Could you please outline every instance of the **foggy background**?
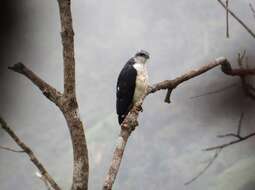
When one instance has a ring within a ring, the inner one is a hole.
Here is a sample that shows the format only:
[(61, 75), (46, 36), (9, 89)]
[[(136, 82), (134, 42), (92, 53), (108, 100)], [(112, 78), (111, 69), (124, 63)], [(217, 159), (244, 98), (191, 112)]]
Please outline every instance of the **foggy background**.
[[(251, 68), (254, 61), (255, 40), (230, 16), (230, 39), (225, 38), (225, 11), (216, 1), (192, 0), (165, 1), (142, 0), (110, 0), (106, 1), (94, 0), (77, 0), (72, 2), (72, 8), (75, 36), (77, 92), (81, 117), (85, 124), (90, 160), (90, 172), (89, 187), (94, 190), (101, 188), (112, 157), (119, 131), (115, 109), (115, 87), (118, 74), (126, 61), (140, 49), (145, 49), (151, 53), (151, 61), (147, 64), (151, 83), (174, 78), (192, 69), (197, 68), (220, 56), (227, 56), (233, 66), (237, 66), (236, 61), (237, 54), (246, 48)], [(146, 98), (143, 106), (144, 112), (140, 114), (139, 121), (140, 125), (130, 137), (114, 188), (125, 190), (135, 189), (142, 190), (168, 189), (189, 190), (254, 190), (255, 186), (255, 138), (224, 149), (215, 162), (203, 176), (189, 186), (183, 185), (204, 168), (215, 152), (202, 152), (204, 148), (222, 143), (231, 139), (217, 139), (217, 135), (236, 131), (241, 111), (245, 113), (243, 123), (242, 134), (246, 134), (255, 130), (254, 123), (254, 102), (243, 94), (239, 79), (223, 75), (218, 67), (209, 72), (182, 84), (172, 93), (172, 101), (170, 105), (163, 102), (166, 92), (159, 92)], [(47, 100), (29, 80), (19, 74), (8, 71), (7, 67), (21, 61), (41, 77), (59, 90), (63, 91), (63, 71), (59, 16), (57, 2), (50, 0), (27, 0), (20, 2), (12, 1), (0, 3), (1, 42), (0, 97), (0, 113), (23, 141), (31, 147), (50, 173), (63, 188), (67, 189), (71, 186), (72, 172), (72, 150), (69, 134), (63, 116), (56, 106)], [(0, 150), (0, 190), (18, 189), (23, 190), (45, 189), (44, 185), (35, 175), (36, 169), (25, 154), (19, 154)], [(255, 30), (255, 21), (249, 8), (248, 0), (231, 0), (230, 8), (239, 15), (246, 24)], [(0, 145), (17, 148), (15, 144), (4, 131), (0, 130)], [(235, 83), (237, 86), (221, 93), (194, 99), (192, 97), (229, 86)]]

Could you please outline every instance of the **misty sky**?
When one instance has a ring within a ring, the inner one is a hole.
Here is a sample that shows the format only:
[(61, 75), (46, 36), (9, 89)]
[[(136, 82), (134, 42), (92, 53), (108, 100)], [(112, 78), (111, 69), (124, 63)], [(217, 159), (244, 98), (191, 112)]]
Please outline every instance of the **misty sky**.
[[(119, 130), (115, 108), (115, 87), (118, 74), (126, 61), (140, 49), (145, 49), (152, 55), (148, 66), (150, 82), (154, 83), (166, 79), (172, 79), (189, 70), (197, 68), (220, 56), (227, 56), (233, 66), (237, 66), (236, 59), (238, 53), (246, 49), (250, 68), (254, 61), (255, 41), (234, 19), (230, 18), (230, 39), (225, 38), (225, 12), (216, 0), (207, 1), (201, 0), (156, 1), (150, 0), (110, 0), (106, 1), (92, 0), (77, 0), (72, 2), (72, 7), (75, 37), (77, 93), (81, 117), (85, 124), (90, 158), (90, 174), (89, 185), (92, 190), (100, 189), (111, 160)], [(254, 130), (254, 102), (243, 94), (239, 79), (223, 75), (218, 67), (211, 71), (179, 86), (173, 93), (171, 105), (163, 103), (165, 92), (159, 92), (148, 97), (143, 104), (144, 112), (140, 114), (138, 127), (130, 138), (114, 189), (127, 190), (131, 189), (138, 190), (172, 189), (185, 190), (253, 190), (255, 186), (255, 160), (254, 139), (225, 149), (206, 174), (189, 186), (183, 185), (204, 167), (213, 154), (200, 151), (204, 148), (230, 140), (217, 139), (217, 135), (236, 131), (241, 111), (245, 113), (242, 132), (246, 134)], [(70, 188), (72, 176), (72, 152), (69, 134), (62, 114), (52, 103), (48, 101), (32, 83), (22, 76), (7, 70), (7, 67), (21, 61), (40, 76), (59, 90), (63, 90), (63, 80), (62, 49), (60, 35), (60, 27), (57, 1), (25, 0), (12, 9), (17, 19), (11, 32), (7, 32), (2, 52), (1, 85), (1, 106), (0, 113), (18, 134), (33, 150), (64, 190)], [(44, 185), (35, 175), (36, 169), (30, 162), (26, 155), (13, 153), (0, 150), (0, 190), (18, 189), (23, 190), (45, 189)], [(231, 0), (230, 6), (255, 32), (255, 20), (250, 10), (248, 0)], [(12, 140), (4, 132), (0, 130), (0, 145), (17, 148)], [(237, 86), (217, 94), (193, 99), (191, 97), (224, 88), (233, 84)]]

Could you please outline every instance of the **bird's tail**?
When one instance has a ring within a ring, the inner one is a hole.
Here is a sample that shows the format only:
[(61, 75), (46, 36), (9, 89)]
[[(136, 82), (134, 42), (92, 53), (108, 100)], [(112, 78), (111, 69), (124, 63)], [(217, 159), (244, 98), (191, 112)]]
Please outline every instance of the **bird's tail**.
[(123, 115), (118, 115), (118, 121), (120, 125), (121, 125), (124, 120), (126, 116), (127, 115), (121, 114)]

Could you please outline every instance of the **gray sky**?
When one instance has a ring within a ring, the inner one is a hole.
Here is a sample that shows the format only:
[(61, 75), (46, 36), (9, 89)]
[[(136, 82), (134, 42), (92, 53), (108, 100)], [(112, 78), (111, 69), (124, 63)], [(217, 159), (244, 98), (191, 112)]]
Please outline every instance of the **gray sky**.
[[(189, 70), (200, 66), (219, 56), (226, 56), (235, 67), (237, 54), (246, 48), (251, 68), (254, 57), (254, 39), (234, 20), (230, 17), (230, 39), (225, 38), (225, 12), (216, 0), (212, 1), (197, 0), (189, 1), (181, 0), (177, 1), (129, 0), (110, 0), (106, 1), (92, 0), (75, 0), (72, 6), (75, 35), (77, 86), (77, 91), (82, 119), (85, 123), (90, 156), (90, 189), (100, 189), (111, 159), (119, 129), (115, 112), (115, 87), (118, 74), (123, 65), (138, 49), (144, 49), (150, 52), (152, 57), (148, 66), (151, 83), (173, 78)], [(200, 190), (208, 189), (213, 190), (251, 190), (255, 187), (254, 155), (254, 139), (238, 144), (223, 151), (218, 159), (205, 175), (189, 186), (182, 185), (199, 172), (213, 155), (213, 153), (205, 153), (200, 150), (225, 141), (215, 138), (218, 134), (234, 132), (238, 124), (240, 113), (244, 111), (243, 135), (254, 130), (254, 103), (243, 95), (238, 78), (227, 77), (217, 68), (208, 73), (183, 84), (174, 91), (171, 105), (163, 103), (165, 92), (160, 92), (147, 98), (144, 104), (144, 110), (139, 119), (140, 125), (130, 138), (115, 186), (116, 189), (144, 189), (153, 190), (157, 189)], [(63, 90), (63, 71), (58, 10), (56, 1), (25, 0), (16, 8), (18, 21), (13, 32), (9, 33), (2, 57), (4, 66), (1, 70), (1, 106), (0, 113), (24, 141), (29, 144), (61, 186), (67, 190), (71, 183), (72, 167), (72, 152), (69, 135), (63, 117), (57, 108), (51, 103), (25, 78), (7, 70), (6, 66), (22, 61), (45, 80), (60, 90)], [(36, 170), (25, 155), (0, 151), (0, 190), (22, 189), (44, 189), (41, 181), (35, 177)], [(255, 21), (248, 5), (248, 0), (232, 0), (230, 6), (254, 31)], [(218, 94), (194, 99), (190, 97), (223, 88), (236, 82), (239, 86)], [(4, 132), (0, 130), (0, 145), (15, 147), (15, 145)]]

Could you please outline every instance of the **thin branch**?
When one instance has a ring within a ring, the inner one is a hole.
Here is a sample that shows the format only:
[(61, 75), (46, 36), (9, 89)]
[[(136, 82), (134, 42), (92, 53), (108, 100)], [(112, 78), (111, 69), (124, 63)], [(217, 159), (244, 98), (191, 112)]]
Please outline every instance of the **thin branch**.
[(223, 9), (224, 7), (226, 11), (227, 10), (233, 17), (234, 18), (242, 25), (253, 38), (255, 38), (255, 35), (251, 29), (237, 16), (236, 15), (235, 13), (234, 13), (227, 7), (226, 6), (221, 0), (216, 0), (222, 5)]
[(0, 149), (12, 152), (19, 153), (24, 153), (24, 151), (22, 150), (16, 150), (11, 148), (5, 147), (0, 145)]
[(60, 92), (59, 92), (54, 88), (50, 85), (44, 81), (39, 77), (32, 71), (23, 64), (23, 63), (20, 62), (8, 68), (13, 71), (21, 74), (25, 76), (33, 82), (41, 91), (46, 97), (57, 105), (61, 104), (60, 103), (60, 99), (62, 95)]
[(31, 161), (37, 168), (44, 177), (50, 184), (53, 189), (56, 190), (60, 190), (60, 188), (56, 182), (54, 180), (49, 174), (46, 170), (45, 168), (37, 158), (31, 149), (23, 142), (20, 139), (15, 133), (0, 116), (0, 121), (1, 127), (17, 144), (30, 158)]
[(226, 12), (226, 37), (229, 38), (229, 13), (228, 9), (229, 5), (229, 0), (226, 0), (226, 9), (227, 7)]
[(216, 150), (214, 155), (211, 160), (210, 160), (206, 166), (207, 167), (205, 167), (194, 177), (183, 185), (188, 185), (192, 183), (205, 173), (214, 162), (216, 160), (220, 153), (222, 149), (217, 149), (219, 150)]
[(249, 3), (249, 6), (253, 14), (254, 19), (255, 17), (255, 10), (252, 4), (253, 3)]
[(220, 93), (233, 88), (238, 86), (238, 84), (236, 83), (232, 83), (234, 84), (231, 84), (228, 86), (221, 88), (217, 90), (213, 91), (198, 95), (191, 97), (189, 98), (192, 99), (198, 98), (202, 97), (215, 94)]
[(214, 150), (221, 149), (222, 149), (231, 145), (236, 144), (243, 141), (248, 139), (254, 136), (255, 136), (255, 133), (251, 133), (245, 136), (241, 136), (240, 132), (241, 134), (242, 122), (244, 117), (244, 113), (242, 112), (240, 116), (240, 117), (237, 130), (237, 134), (230, 133), (223, 135), (217, 136), (220, 137), (230, 137), (228, 136), (236, 137), (237, 139), (221, 145), (210, 147), (203, 150), (208, 151)]
[(237, 134), (238, 135), (240, 136), (242, 126), (242, 122), (244, 117), (244, 113), (242, 112), (240, 117), (238, 125)]
[(255, 95), (253, 94), (254, 90), (253, 91), (254, 87), (252, 86), (247, 82), (245, 77), (241, 77), (241, 80), (244, 93), (250, 98), (254, 100), (255, 100)]
[[(248, 83), (246, 77), (247, 79), (246, 75), (240, 75), (240, 77), (242, 85), (243, 90), (246, 95), (252, 99), (255, 100), (255, 95), (253, 94), (254, 90), (254, 87), (252, 85)], [(243, 53), (238, 53), (238, 56), (237, 61), (240, 68), (240, 69), (244, 69), (245, 68), (244, 63), (245, 65), (244, 60), (246, 55), (246, 51), (244, 49)], [(246, 70), (250, 70), (248, 66), (247, 56), (246, 58)]]
[(241, 139), (240, 135), (239, 135), (232, 133), (226, 133), (228, 134), (218, 135), (216, 136), (219, 138), (232, 137), (234, 137), (238, 139)]
[(237, 61), (240, 68), (243, 69), (244, 67), (244, 59), (246, 55), (246, 51), (245, 49), (242, 53), (238, 53)]
[(244, 115), (243, 111), (240, 115), (240, 118), (238, 124), (237, 134), (232, 133), (228, 133), (223, 135), (219, 135), (217, 136), (218, 138), (233, 137), (237, 138), (237, 140), (233, 141), (230, 142), (222, 145), (209, 148), (203, 150), (206, 151), (216, 150), (215, 154), (206, 167), (201, 171), (193, 178), (189, 181), (185, 183), (185, 185), (189, 185), (190, 184), (196, 180), (208, 170), (208, 169), (213, 163), (219, 155), (222, 150), (226, 147), (231, 145), (242, 141), (255, 135), (255, 133), (253, 134), (248, 135), (244, 137), (240, 136), (241, 126), (242, 128), (242, 123)]
[(210, 147), (203, 150), (205, 151), (209, 151), (219, 149), (225, 148), (231, 145), (233, 145), (246, 140), (254, 136), (255, 136), (255, 133), (251, 133), (251, 134), (244, 136), (237, 140), (232, 141), (224, 144), (212, 147)]
[[(168, 89), (168, 91), (171, 91), (176, 88), (179, 84), (183, 83), (183, 82), (200, 75), (212, 69), (217, 66), (222, 65), (229, 64), (226, 58), (219, 58), (214, 61), (208, 64), (203, 66), (196, 70), (192, 70), (177, 78), (173, 80), (167, 80), (157, 83), (153, 85), (148, 93), (150, 94), (151, 93), (158, 92), (156, 91)], [(167, 95), (165, 99), (167, 101), (164, 101), (170, 103), (170, 97), (171, 93), (167, 93)]]

